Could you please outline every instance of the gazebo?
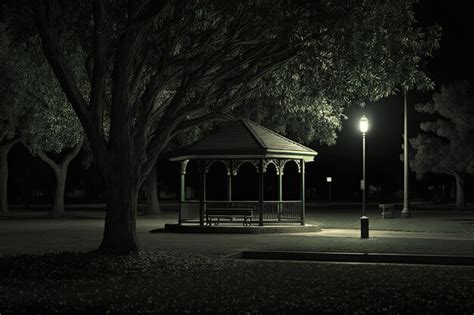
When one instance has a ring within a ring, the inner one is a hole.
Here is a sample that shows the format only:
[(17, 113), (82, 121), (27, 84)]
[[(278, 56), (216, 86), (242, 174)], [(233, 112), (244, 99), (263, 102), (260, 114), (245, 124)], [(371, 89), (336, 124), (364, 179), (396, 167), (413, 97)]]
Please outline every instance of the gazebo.
[[(245, 208), (253, 210), (253, 222), (257, 221), (259, 225), (287, 222), (305, 224), (305, 163), (312, 162), (317, 153), (313, 150), (274, 132), (252, 121), (240, 119), (230, 122), (212, 134), (186, 147), (171, 153), (170, 161), (181, 161), (179, 209), (179, 215), (178, 224), (189, 223), (204, 225), (207, 209), (228, 209)], [(232, 199), (232, 187), (233, 177), (237, 175), (241, 166), (248, 162), (254, 166), (258, 176), (258, 200), (236, 201)], [(213, 163), (223, 163), (227, 172), (227, 186), (226, 200), (212, 201), (206, 199), (206, 177)], [(285, 166), (289, 163), (295, 163), (299, 174), (300, 187), (299, 200), (283, 200), (283, 177)], [(199, 200), (186, 200), (186, 173), (188, 162), (192, 160), (197, 160), (199, 167)], [(264, 174), (271, 163), (275, 167), (278, 180), (277, 200), (264, 200)]]

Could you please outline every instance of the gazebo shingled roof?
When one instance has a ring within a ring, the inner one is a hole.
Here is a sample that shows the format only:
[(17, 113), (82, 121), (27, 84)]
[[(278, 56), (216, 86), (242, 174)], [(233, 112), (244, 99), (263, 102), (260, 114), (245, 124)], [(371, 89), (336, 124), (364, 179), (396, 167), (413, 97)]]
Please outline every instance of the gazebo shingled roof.
[(219, 129), (214, 133), (186, 147), (171, 153), (170, 158), (171, 161), (178, 161), (190, 159), (210, 159), (214, 158), (225, 159), (258, 158), (281, 158), (302, 159), (308, 162), (312, 161), (317, 152), (270, 130), (250, 120), (239, 119), (235, 121), (231, 122)]

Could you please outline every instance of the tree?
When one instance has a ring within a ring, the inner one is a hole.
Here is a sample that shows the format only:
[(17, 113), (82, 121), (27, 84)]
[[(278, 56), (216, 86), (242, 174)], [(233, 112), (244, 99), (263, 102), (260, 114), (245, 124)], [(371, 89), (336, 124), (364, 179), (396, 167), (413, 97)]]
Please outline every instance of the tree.
[(464, 177), (468, 174), (474, 174), (474, 86), (469, 82), (464, 81), (443, 86), (440, 92), (434, 93), (432, 102), (416, 106), (417, 111), (438, 116), (436, 120), (424, 122), (420, 124), (421, 131), (417, 137), (410, 139), (410, 143), (415, 152), (411, 162), (412, 170), (416, 172), (418, 178), (422, 178), (427, 173), (445, 174), (454, 177), (456, 184), (456, 208), (464, 208)]
[[(395, 92), (400, 81), (394, 71), (398, 69), (397, 59), (406, 55), (419, 59), (422, 55), (416, 41), (426, 33), (414, 27), (412, 0), (401, 0), (385, 3), (362, 1), (335, 5), (330, 1), (241, 1), (233, 2), (211, 1), (83, 1), (67, 2), (47, 0), (32, 2), (31, 12), (47, 59), (82, 124), (105, 182), (107, 194), (107, 209), (103, 239), (100, 248), (109, 252), (128, 252), (137, 250), (135, 223), (137, 193), (163, 150), (177, 134), (211, 120), (226, 118), (228, 113), (248, 100), (270, 95), (279, 101), (279, 108), (302, 115), (309, 112), (322, 119), (340, 121), (342, 109), (352, 103), (378, 99)], [(86, 50), (85, 64), (90, 78), (90, 94), (81, 93), (65, 52), (64, 39)], [(104, 113), (110, 110), (110, 133), (105, 133)], [(414, 66), (411, 73), (422, 76), (422, 71)]]
[[(23, 65), (16, 65), (21, 71), (20, 77), (15, 86), (18, 101), (28, 105), (28, 109), (31, 113), (30, 117), (21, 129), (21, 138), (32, 154), (37, 156), (51, 167), (55, 175), (56, 182), (53, 205), (48, 214), (50, 216), (64, 216), (64, 197), (68, 168), (71, 162), (79, 153), (83, 145), (83, 136), (82, 127), (62, 90), (54, 76), (53, 72), (40, 52), (30, 47), (27, 53), (23, 52)], [(85, 73), (76, 68), (75, 73), (84, 77), (78, 78), (78, 82), (86, 83)], [(74, 55), (70, 58), (74, 61)]]
[(146, 192), (147, 204), (145, 212), (145, 215), (157, 215), (161, 214), (161, 208), (159, 203), (158, 194), (158, 188), (157, 181), (158, 183), (157, 174), (157, 169), (155, 165), (150, 172), (146, 180), (145, 184)]
[[(6, 161), (6, 157), (12, 145), (20, 141), (28, 147), (31, 153), (38, 156), (50, 166), (55, 173), (56, 181), (55, 197), (52, 208), (49, 213), (50, 216), (64, 216), (64, 193), (68, 167), (70, 163), (77, 155), (82, 146), (82, 128), (74, 112), (68, 102), (52, 71), (38, 47), (33, 44), (26, 46), (13, 44), (9, 34), (4, 34), (1, 48), (2, 60), (2, 66), (6, 67), (4, 80), (9, 80), (2, 86), (5, 90), (4, 95), (9, 96), (8, 101), (3, 101), (0, 109), (4, 112), (4, 122), (3, 126), (4, 144), (1, 148), (2, 160)], [(2, 171), (2, 190), (5, 195), (8, 175), (6, 167)], [(54, 152), (63, 159), (58, 163), (48, 156), (47, 152)], [(2, 209), (7, 209), (6, 196), (2, 201)], [(70, 152), (64, 153), (70, 148)], [(2, 165), (7, 165), (4, 161)]]
[(10, 86), (8, 69), (2, 59), (0, 67), (0, 71), (2, 75), (0, 78), (0, 135), (0, 215), (4, 216), (9, 214), (8, 201), (8, 154), (13, 146), (19, 141), (19, 139), (15, 132), (16, 126), (20, 121), (21, 112), (21, 108), (12, 108), (11, 91), (11, 86)]
[(30, 113), (24, 103), (17, 103), (14, 86), (18, 78), (18, 72), (14, 65), (17, 60), (16, 54), (11, 54), (10, 45), (10, 41), (5, 26), (0, 24), (0, 73), (2, 74), (0, 77), (0, 215), (9, 215), (8, 200), (8, 154), (13, 146), (20, 141), (20, 131), (25, 121), (27, 120)]

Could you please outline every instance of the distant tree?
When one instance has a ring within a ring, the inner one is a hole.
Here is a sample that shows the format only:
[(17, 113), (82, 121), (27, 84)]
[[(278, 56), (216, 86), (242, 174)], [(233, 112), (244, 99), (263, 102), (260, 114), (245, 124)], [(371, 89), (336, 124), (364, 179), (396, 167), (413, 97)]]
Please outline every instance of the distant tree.
[(0, 215), (9, 215), (8, 200), (7, 201), (8, 191), (8, 154), (13, 146), (20, 140), (16, 132), (16, 126), (20, 123), (22, 114), (22, 108), (17, 108), (13, 106), (13, 101), (11, 81), (11, 74), (8, 67), (5, 63), (4, 54), (0, 52), (1, 55), (0, 68), (1, 77), (0, 75)]
[(411, 163), (412, 170), (416, 172), (418, 178), (422, 178), (427, 173), (447, 174), (454, 177), (456, 184), (456, 207), (463, 208), (465, 204), (464, 197), (464, 179), (467, 174), (474, 174), (474, 85), (469, 82), (460, 82), (441, 87), (440, 93), (434, 93), (432, 101), (425, 104), (417, 105), (416, 109), (420, 112), (432, 114), (439, 118), (435, 120), (424, 122), (420, 124), (421, 133), (415, 138), (410, 139), (410, 143), (415, 151)]
[[(3, 97), (0, 107), (2, 122), (1, 128), (3, 137), (1, 149), (2, 159), (2, 213), (8, 214), (6, 192), (8, 173), (6, 158), (9, 150), (13, 144), (20, 141), (28, 147), (31, 153), (39, 157), (49, 165), (55, 173), (56, 181), (55, 195), (53, 205), (49, 213), (50, 216), (64, 216), (64, 193), (68, 167), (70, 163), (77, 155), (83, 143), (82, 128), (74, 112), (52, 72), (40, 50), (33, 45), (27, 46), (21, 46), (13, 45), (11, 40), (5, 32), (2, 37), (1, 53), (2, 65), (4, 69), (2, 78), (5, 82), (1, 85), (4, 90)], [(52, 158), (48, 156), (47, 152), (57, 154), (61, 160), (57, 162)]]
[[(334, 135), (322, 129), (339, 125), (343, 106), (381, 98), (394, 92), (401, 83), (399, 60), (413, 60), (405, 65), (416, 78), (425, 75), (418, 67), (421, 58), (432, 51), (434, 40), (425, 45), (425, 38), (437, 31), (426, 33), (414, 26), (413, 0), (340, 2), (336, 4), (332, 1), (127, 1), (76, 1), (40, 0), (32, 2), (31, 10), (22, 10), (21, 14), (32, 12), (42, 42), (44, 53), (82, 124), (105, 182), (107, 195), (107, 214), (101, 249), (110, 252), (128, 252), (137, 250), (135, 223), (137, 194), (160, 154), (177, 134), (211, 120), (226, 118), (228, 113), (248, 100), (271, 94), (277, 100), (282, 114), (293, 112), (329, 121), (313, 134)], [(91, 85), (90, 94), (84, 95), (77, 86), (77, 78), (71, 67), (63, 44), (65, 40), (74, 42), (86, 51), (84, 62), (88, 71)], [(104, 112), (110, 110), (110, 134), (104, 133)], [(17, 9), (24, 1), (13, 1)]]
[[(16, 97), (17, 103), (28, 104), (29, 117), (20, 130), (20, 138), (33, 155), (37, 156), (51, 167), (56, 179), (53, 204), (48, 214), (50, 216), (64, 216), (64, 197), (68, 168), (72, 160), (79, 154), (84, 142), (82, 127), (58, 82), (54, 79), (54, 74), (39, 50), (29, 46), (28, 52), (23, 51), (22, 59), (15, 65), (20, 73), (15, 84)], [(83, 78), (78, 77), (78, 81), (83, 83), (88, 81), (85, 77), (85, 72), (82, 72)], [(80, 70), (76, 70), (77, 75), (81, 75)], [(87, 86), (81, 86), (82, 90), (87, 89)], [(70, 56), (73, 61), (74, 56)]]
[(8, 154), (13, 146), (20, 141), (20, 131), (25, 121), (27, 120), (30, 113), (24, 104), (16, 102), (16, 98), (14, 86), (18, 78), (18, 74), (17, 70), (14, 66), (17, 56), (11, 54), (10, 47), (10, 42), (4, 25), (0, 25), (0, 116), (0, 215), (9, 215), (8, 200)]

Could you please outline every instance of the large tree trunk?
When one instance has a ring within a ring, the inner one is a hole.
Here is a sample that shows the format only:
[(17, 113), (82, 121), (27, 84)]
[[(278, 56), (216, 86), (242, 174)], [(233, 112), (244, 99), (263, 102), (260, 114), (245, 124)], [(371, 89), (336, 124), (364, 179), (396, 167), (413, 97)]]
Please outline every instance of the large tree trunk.
[(48, 216), (56, 217), (60, 217), (65, 215), (64, 208), (64, 197), (66, 181), (68, 168), (68, 164), (64, 166), (59, 166), (55, 171), (56, 178), (56, 182), (55, 195), (53, 205), (51, 209), (48, 214)]
[(464, 179), (462, 175), (456, 173), (455, 175), (456, 183), (456, 208), (463, 208), (465, 207), (464, 188)]
[(145, 215), (160, 215), (161, 211), (158, 198), (157, 175), (157, 170), (155, 165), (148, 176), (146, 182), (147, 207), (145, 211)]
[(8, 177), (9, 173), (8, 166), (8, 154), (10, 149), (20, 140), (16, 139), (11, 141), (7, 142), (0, 146), (0, 216), (6, 216), (9, 214), (8, 201)]
[(0, 208), (0, 215), (5, 216), (9, 214), (8, 202), (7, 197), (8, 193), (7, 189), (8, 177), (8, 159), (7, 161), (9, 147), (6, 145), (0, 147)]
[[(106, 203), (107, 205), (104, 232), (102, 242), (98, 251), (117, 254), (125, 254), (138, 251), (138, 241), (136, 237), (136, 222), (137, 200), (139, 185), (138, 181), (127, 166), (122, 163), (124, 161), (116, 161), (115, 165), (123, 165), (119, 168), (112, 168), (104, 175), (106, 187)], [(121, 156), (116, 156), (112, 159), (121, 160)]]
[(75, 145), (71, 152), (70, 152), (64, 157), (63, 162), (57, 163), (47, 156), (47, 154), (41, 151), (37, 153), (40, 158), (51, 167), (55, 174), (56, 183), (55, 190), (53, 205), (49, 212), (48, 211), (48, 216), (55, 217), (60, 217), (65, 215), (64, 206), (64, 197), (68, 168), (71, 161), (77, 156), (81, 149), (83, 144), (83, 139), (77, 144)]

